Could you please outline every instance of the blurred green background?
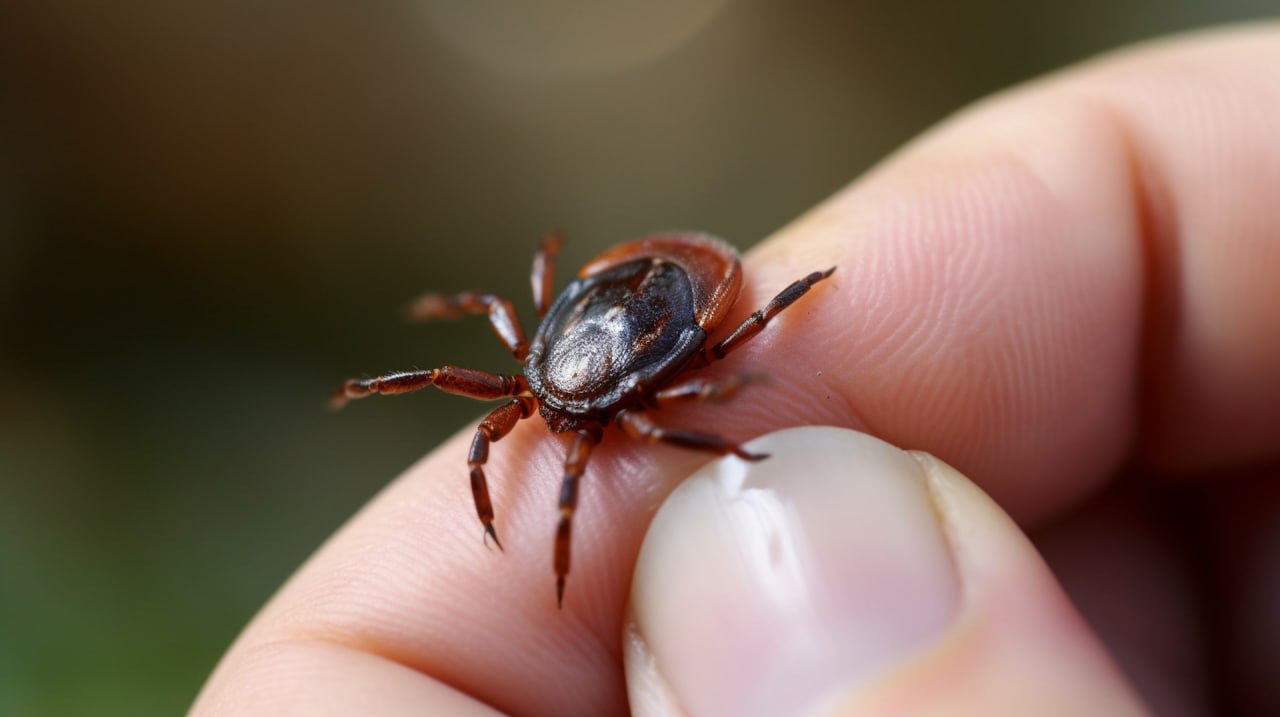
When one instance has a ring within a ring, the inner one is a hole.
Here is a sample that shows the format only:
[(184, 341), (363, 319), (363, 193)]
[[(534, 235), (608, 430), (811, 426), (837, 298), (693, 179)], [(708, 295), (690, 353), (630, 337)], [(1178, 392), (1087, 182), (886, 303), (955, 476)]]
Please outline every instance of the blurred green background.
[(528, 318), (527, 267), (537, 239), (550, 227), (569, 231), (561, 276), (610, 243), (654, 230), (689, 227), (717, 233), (746, 248), (849, 181), (909, 137), (980, 95), (1125, 43), (1276, 10), (1274, 0), (1087, 0), (1076, 3), (694, 0), (639, 3), (548, 1), (298, 2), (47, 1), (0, 4), (0, 715), (156, 715), (181, 713), (238, 629), (316, 545), (402, 468), (484, 409), (478, 404), (437, 394), (367, 403), (332, 416), (323, 399), (347, 375), (449, 362), (499, 371), (515, 367), (480, 319), (421, 327), (402, 324), (397, 310), (420, 289), (488, 289), (512, 296)]

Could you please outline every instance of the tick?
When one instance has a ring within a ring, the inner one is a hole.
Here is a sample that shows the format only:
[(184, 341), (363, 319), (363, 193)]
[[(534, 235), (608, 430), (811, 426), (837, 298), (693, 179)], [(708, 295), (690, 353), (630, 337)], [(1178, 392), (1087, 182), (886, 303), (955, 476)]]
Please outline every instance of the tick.
[(737, 250), (721, 239), (695, 232), (651, 235), (615, 246), (589, 261), (552, 303), (554, 260), (563, 240), (556, 233), (544, 239), (534, 257), (531, 279), (535, 312), (542, 322), (529, 342), (510, 300), (489, 293), (425, 294), (411, 303), (410, 316), (417, 321), (487, 313), (494, 333), (523, 366), (522, 374), (499, 375), (451, 366), (427, 370), (398, 371), (367, 378), (349, 379), (330, 399), (335, 408), (370, 394), (399, 394), (434, 386), (444, 391), (483, 400), (506, 400), (480, 422), (468, 455), (472, 495), (485, 536), (500, 547), (484, 469), (491, 444), (505, 437), (519, 421), (539, 412), (551, 432), (574, 434), (564, 465), (553, 557), (558, 605), (562, 605), (570, 558), (570, 540), (579, 482), (592, 451), (611, 422), (632, 438), (754, 460), (765, 459), (716, 434), (662, 427), (650, 418), (655, 411), (683, 402), (728, 399), (748, 380), (747, 374), (714, 381), (685, 373), (719, 361), (758, 334), (771, 319), (836, 270), (814, 272), (792, 283), (720, 341), (708, 345), (709, 334), (720, 326), (737, 300), (743, 279)]

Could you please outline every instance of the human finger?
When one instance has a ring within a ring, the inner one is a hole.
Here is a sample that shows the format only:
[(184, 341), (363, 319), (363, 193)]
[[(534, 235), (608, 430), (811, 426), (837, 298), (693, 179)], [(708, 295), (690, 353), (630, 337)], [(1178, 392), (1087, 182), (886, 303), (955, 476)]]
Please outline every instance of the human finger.
[(963, 476), (930, 456), (909, 454), (866, 435), (840, 429), (815, 427), (774, 432), (749, 445), (774, 457), (758, 464), (726, 458), (703, 468), (677, 488), (654, 519), (640, 555), (632, 591), (632, 625), (625, 642), (632, 714), (654, 717), (709, 715), (837, 715), (1144, 714), (1145, 709), (1017, 525)]
[(1269, 118), (1280, 112), (1280, 80), (1258, 69), (1280, 66), (1280, 32), (1268, 25), (1174, 40), (1108, 57), (984, 101), (923, 136), (861, 181), (804, 216), (753, 252), (749, 277), (759, 294), (805, 267), (827, 261), (840, 265), (833, 297), (809, 307), (817, 317), (744, 351), (746, 363), (784, 356), (768, 410), (778, 426), (809, 420), (845, 421), (899, 445), (926, 448), (969, 474), (1019, 520), (1034, 521), (1072, 505), (1132, 461), (1168, 474), (1266, 460), (1280, 455), (1280, 263), (1280, 222), (1272, 206), (1280, 191), (1280, 150)]
[[(1150, 263), (1168, 249), (1145, 228), (1175, 216), (1175, 250), (1193, 242), (1223, 276), (1234, 261), (1268, 266), (1266, 205), (1280, 183), (1261, 166), (1243, 175), (1227, 171), (1246, 154), (1265, 166), (1276, 150), (1264, 118), (1280, 105), (1255, 69), (1277, 65), (1276, 31), (1265, 29), (1186, 41), (1104, 61), (994, 99), (944, 125), (747, 257), (747, 282), (734, 319), (742, 317), (796, 277), (838, 263), (840, 271), (717, 370), (767, 369), (773, 384), (744, 393), (730, 406), (689, 410), (685, 426), (709, 421), (729, 437), (746, 437), (788, 425), (822, 423), (863, 427), (898, 444), (928, 450), (963, 469), (1018, 518), (1029, 521), (1063, 509), (1098, 487), (1139, 443), (1152, 463), (1222, 459), (1214, 445), (1244, 456), (1266, 451), (1280, 385), (1272, 356), (1276, 327), (1238, 309), (1267, 297), (1254, 269), (1244, 281), (1153, 282), (1169, 272)], [(463, 463), (469, 434), (448, 442), (380, 496), (308, 563), (245, 633), (211, 681), (208, 695), (228, 688), (227, 673), (276, 640), (318, 638), (380, 654), (509, 712), (609, 714), (625, 710), (619, 629), (631, 569), (646, 523), (666, 493), (703, 458), (670, 450), (636, 447), (610, 435), (592, 458), (582, 489), (566, 611), (555, 611), (549, 560), (557, 481), (567, 447), (527, 421), (494, 448), (489, 472), (506, 554), (484, 550), (469, 502)], [(1192, 421), (1224, 419), (1240, 430), (1226, 442), (1170, 439)], [(1195, 201), (1206, 180), (1179, 167), (1210, 167), (1214, 202)], [(1184, 384), (1209, 411), (1182, 417)], [(1233, 367), (1228, 384), (1207, 377), (1218, 359)], [(1205, 318), (1222, 309), (1232, 314), (1226, 332)], [(1172, 307), (1176, 332), (1153, 329)], [(1172, 140), (1136, 145), (1138, 131)], [(1177, 161), (1142, 153), (1178, 153)]]

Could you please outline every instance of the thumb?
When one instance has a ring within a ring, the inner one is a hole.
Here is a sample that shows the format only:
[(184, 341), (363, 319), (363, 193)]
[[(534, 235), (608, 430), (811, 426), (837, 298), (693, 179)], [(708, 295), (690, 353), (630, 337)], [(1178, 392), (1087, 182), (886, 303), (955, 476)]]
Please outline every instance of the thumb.
[(705, 467), (674, 492), (656, 516), (643, 545), (632, 587), (632, 620), (626, 642), (626, 670), (634, 715), (865, 715), (1142, 714), (1146, 711), (1026, 538), (991, 500), (953, 469), (927, 455), (907, 453), (868, 436), (843, 429), (813, 427), (776, 432), (750, 444), (753, 451), (772, 453), (772, 459), (754, 464), (728, 458)]

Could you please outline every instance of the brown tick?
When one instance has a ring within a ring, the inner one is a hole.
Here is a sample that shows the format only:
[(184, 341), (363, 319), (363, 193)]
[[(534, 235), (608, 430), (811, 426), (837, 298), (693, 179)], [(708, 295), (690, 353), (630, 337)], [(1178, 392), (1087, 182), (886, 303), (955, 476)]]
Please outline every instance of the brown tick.
[(411, 318), (425, 320), (486, 313), (498, 338), (523, 366), (523, 375), (498, 375), (456, 367), (394, 372), (374, 377), (348, 380), (332, 397), (334, 407), (371, 394), (400, 394), (433, 385), (444, 391), (484, 400), (510, 399), (481, 420), (468, 455), (473, 500), (486, 535), (502, 548), (493, 526), (494, 515), (484, 471), (490, 444), (506, 436), (519, 420), (530, 417), (536, 409), (552, 431), (576, 434), (567, 454), (559, 499), (560, 519), (553, 548), (558, 604), (562, 604), (565, 580), (569, 571), (571, 526), (578, 496), (578, 483), (590, 455), (610, 421), (630, 436), (651, 443), (662, 442), (721, 455), (730, 453), (747, 460), (765, 459), (716, 434), (659, 427), (649, 417), (650, 412), (679, 402), (726, 399), (737, 391), (749, 377), (740, 375), (717, 381), (682, 375), (720, 360), (760, 332), (775, 316), (836, 270), (817, 271), (791, 284), (719, 342), (707, 347), (708, 334), (721, 324), (739, 296), (742, 280), (741, 263), (732, 245), (706, 234), (670, 233), (649, 236), (618, 245), (588, 262), (552, 304), (553, 261), (562, 241), (560, 235), (548, 235), (535, 254), (531, 278), (535, 311), (543, 319), (530, 343), (509, 300), (486, 293), (426, 294), (411, 303)]

